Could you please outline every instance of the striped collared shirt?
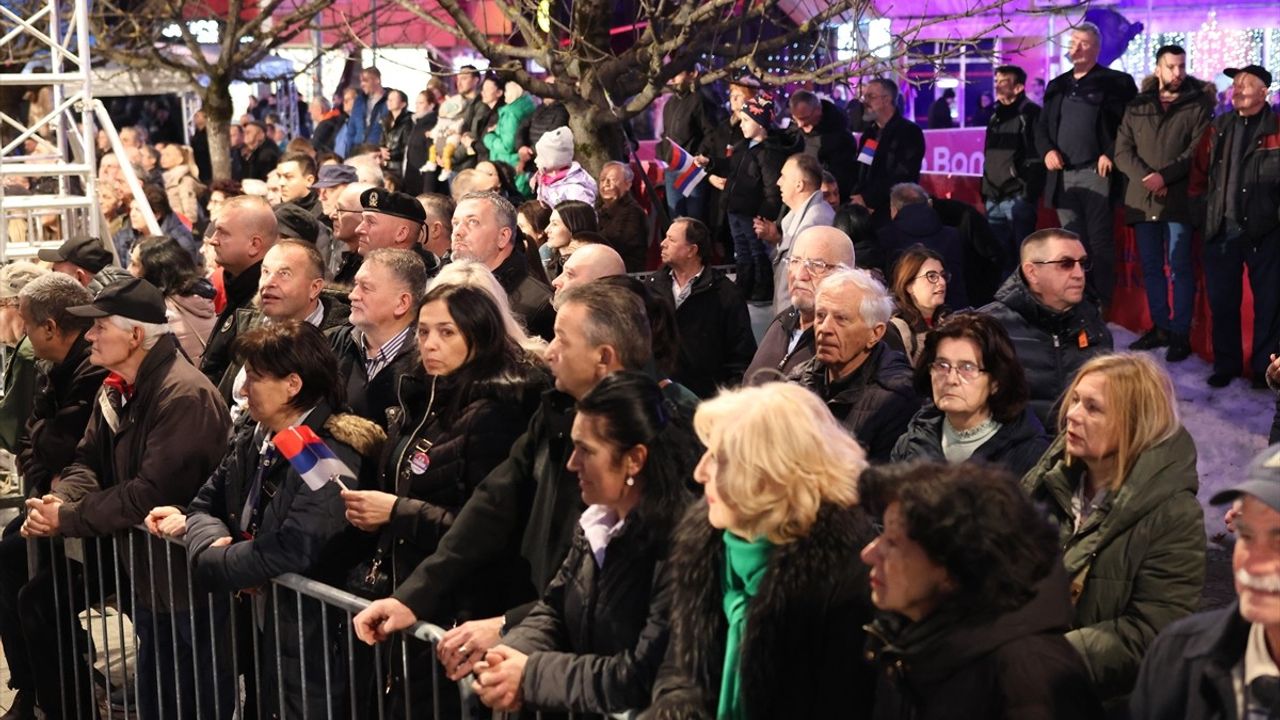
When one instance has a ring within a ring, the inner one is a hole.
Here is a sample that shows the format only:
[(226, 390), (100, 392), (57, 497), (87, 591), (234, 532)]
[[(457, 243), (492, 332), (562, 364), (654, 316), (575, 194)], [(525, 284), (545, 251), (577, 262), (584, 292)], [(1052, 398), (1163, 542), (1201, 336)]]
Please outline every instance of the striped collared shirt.
[(375, 376), (398, 356), (403, 345), (410, 340), (415, 328), (411, 323), (399, 333), (386, 342), (374, 353), (370, 353), (367, 336), (362, 334), (360, 340), (366, 354), (365, 364), (366, 368), (366, 377), (368, 381), (373, 380)]

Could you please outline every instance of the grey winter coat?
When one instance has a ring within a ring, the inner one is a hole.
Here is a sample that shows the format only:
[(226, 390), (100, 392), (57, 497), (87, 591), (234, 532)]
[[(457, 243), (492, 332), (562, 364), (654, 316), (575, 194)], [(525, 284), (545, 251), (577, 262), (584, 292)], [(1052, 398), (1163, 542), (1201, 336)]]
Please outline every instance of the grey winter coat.
[[(1187, 197), (1192, 159), (1196, 144), (1211, 121), (1216, 99), (1216, 86), (1187, 76), (1176, 99), (1165, 109), (1160, 99), (1158, 79), (1149, 76), (1142, 84), (1142, 91), (1128, 106), (1117, 133), (1114, 163), (1128, 178), (1125, 200), (1127, 222), (1169, 222), (1190, 223), (1193, 219)], [(1162, 198), (1144, 188), (1142, 179), (1152, 173), (1160, 173), (1168, 191)]]

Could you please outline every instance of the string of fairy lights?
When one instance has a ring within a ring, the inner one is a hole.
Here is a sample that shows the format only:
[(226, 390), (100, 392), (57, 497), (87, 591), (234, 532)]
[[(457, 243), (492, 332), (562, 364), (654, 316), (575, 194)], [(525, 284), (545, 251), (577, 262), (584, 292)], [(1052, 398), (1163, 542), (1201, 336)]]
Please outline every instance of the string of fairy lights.
[[(1216, 10), (1210, 10), (1199, 29), (1191, 32), (1142, 33), (1135, 37), (1119, 60), (1120, 68), (1140, 79), (1154, 71), (1154, 54), (1159, 47), (1169, 44), (1175, 44), (1187, 49), (1187, 72), (1204, 80), (1215, 80), (1224, 68), (1258, 64), (1266, 66), (1280, 59), (1280, 28), (1231, 29), (1219, 25)], [(1265, 57), (1267, 48), (1271, 48), (1272, 57)], [(1273, 88), (1280, 87), (1280, 81)]]

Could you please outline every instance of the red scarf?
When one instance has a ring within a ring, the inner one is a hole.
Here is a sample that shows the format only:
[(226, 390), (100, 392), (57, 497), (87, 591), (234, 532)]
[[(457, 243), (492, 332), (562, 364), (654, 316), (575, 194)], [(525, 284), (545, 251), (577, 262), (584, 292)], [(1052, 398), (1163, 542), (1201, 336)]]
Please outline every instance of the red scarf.
[(122, 376), (114, 372), (110, 372), (104, 381), (104, 386), (117, 390), (125, 401), (131, 400), (136, 391), (136, 385), (128, 383)]

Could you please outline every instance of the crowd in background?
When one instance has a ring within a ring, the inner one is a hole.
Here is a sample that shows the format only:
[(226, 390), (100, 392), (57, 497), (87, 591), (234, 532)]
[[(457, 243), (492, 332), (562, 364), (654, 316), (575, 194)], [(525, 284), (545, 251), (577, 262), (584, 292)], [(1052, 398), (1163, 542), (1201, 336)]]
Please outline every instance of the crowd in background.
[[(136, 525), (186, 546), (194, 589), (237, 592), (238, 615), (192, 598), (125, 608), (138, 630), (142, 717), (229, 716), (232, 694), (276, 684), (276, 659), (308, 658), (266, 701), (268, 713), (288, 717), (458, 701), (440, 680), (469, 678), (486, 707), (668, 718), (871, 717), (1177, 717), (1179, 679), (1195, 695), (1201, 667), (1170, 646), (1194, 630), (1206, 559), (1194, 440), (1179, 421), (1174, 385), (1152, 354), (1116, 352), (1104, 318), (1114, 281), (1113, 191), (1138, 231), (1154, 326), (1133, 349), (1167, 347), (1165, 363), (1190, 354), (1184, 234), (1203, 232), (1216, 343), (1231, 341), (1218, 302), (1238, 301), (1242, 266), (1264, 279), (1280, 243), (1280, 129), (1266, 99), (1271, 74), (1256, 65), (1234, 70), (1233, 110), (1214, 119), (1205, 87), (1185, 74), (1185, 51), (1161, 47), (1155, 77), (1143, 83), (1097, 65), (1098, 30), (1086, 24), (1071, 31), (1071, 70), (1046, 84), (1043, 107), (1028, 100), (1023, 69), (1000, 66), (987, 132), (984, 209), (929, 194), (919, 183), (925, 136), (901, 114), (895, 80), (863, 82), (856, 139), (846, 111), (804, 88), (783, 99), (748, 76), (730, 82), (727, 117), (701, 91), (696, 70), (676, 74), (662, 112), (662, 161), (684, 147), (709, 179), (693, 188), (649, 186), (631, 157), (584, 168), (565, 107), (498, 76), (466, 69), (410, 98), (367, 67), (336, 107), (314, 99), (308, 138), (286, 139), (262, 104), (233, 128), (232, 179), (208, 181), (203, 118), (190, 146), (152, 142), (142, 126), (121, 130), (127, 158), (103, 153), (97, 183), (110, 237), (76, 238), (0, 270), (0, 340), (12, 348), (0, 413), (0, 444), (17, 455), (30, 498), (0, 543), (0, 637), (19, 697), (8, 717), (72, 717), (57, 680), (75, 631), (51, 609), (83, 606), (49, 578), (64, 565), (59, 543), (28, 573), (26, 545), (40, 538), (109, 538)], [(1275, 705), (1257, 678), (1278, 675), (1250, 634), (1280, 639), (1280, 474), (1263, 458), (1230, 493), (1241, 605), (1220, 652), (1240, 680), (1205, 708)], [(292, 571), (374, 600), (349, 628), (371, 645), (350, 657), (325, 640), (349, 629), (310, 601), (279, 606), (259, 589)], [(272, 443), (304, 425), (350, 469), (343, 483), (310, 481)], [(1255, 284), (1254, 382), (1279, 381), (1280, 303)], [(268, 651), (234, 677), (207, 640), (223, 631), (261, 639)], [(420, 619), (451, 629), (435, 647), (403, 645), (413, 676), (392, 671), (395, 633)], [(154, 237), (121, 175), (123, 161), (138, 172), (162, 235)], [(1219, 350), (1212, 386), (1244, 372), (1240, 357)], [(1037, 229), (1042, 196), (1062, 226)], [(77, 572), (104, 583), (111, 569), (88, 561)], [(750, 306), (774, 316), (757, 340)], [(142, 572), (126, 577), (136, 590), (160, 581)], [(352, 666), (337, 682), (323, 668)]]

